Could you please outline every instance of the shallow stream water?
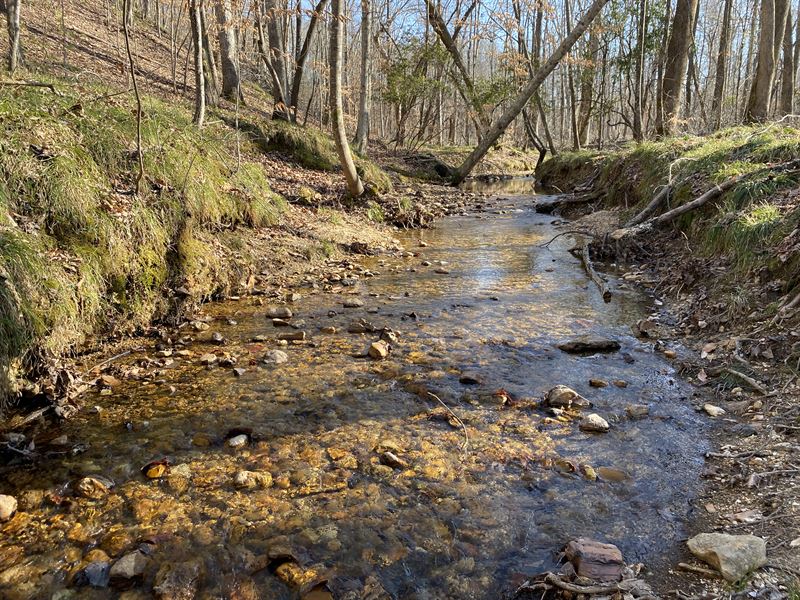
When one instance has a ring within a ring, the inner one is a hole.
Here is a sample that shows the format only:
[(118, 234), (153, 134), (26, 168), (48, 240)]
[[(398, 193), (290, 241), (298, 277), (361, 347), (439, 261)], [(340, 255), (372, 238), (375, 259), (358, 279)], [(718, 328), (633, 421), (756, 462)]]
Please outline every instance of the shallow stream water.
[[(332, 593), (316, 589), (308, 598), (500, 598), (521, 576), (555, 568), (559, 547), (581, 535), (619, 545), (628, 563), (643, 562), (656, 573), (674, 558), (698, 483), (705, 448), (703, 423), (690, 406), (691, 389), (676, 377), (668, 361), (631, 335), (630, 325), (650, 311), (647, 299), (613, 280), (614, 299), (606, 305), (568, 249), (574, 244), (567, 235), (542, 248), (558, 231), (552, 216), (536, 214), (526, 197), (499, 201), (489, 211), (444, 219), (436, 229), (403, 233), (400, 242), (416, 256), (371, 257), (362, 268), (332, 268), (327, 287), (298, 287), (291, 327), (274, 327), (257, 297), (206, 306), (210, 329), (200, 333), (187, 330), (189, 356), (172, 355), (172, 363), (154, 370), (155, 347), (120, 361), (132, 377), (143, 360), (142, 379), (124, 379), (108, 395), (92, 394), (86, 410), (51, 434), (85, 451), (58, 454), (32, 465), (2, 471), (2, 490), (20, 498), (21, 512), (0, 529), (0, 597), (148, 598), (162, 583), (181, 568), (186, 589), (205, 598), (298, 598), (324, 579)], [(110, 564), (136, 547), (145, 547), (149, 558), (141, 580), (126, 584), (131, 589), (74, 587), (76, 574), (91, 561)], [(559, 383), (582, 393), (612, 426), (607, 434), (580, 432), (578, 418), (555, 419), (534, 402)], [(557, 350), (556, 343), (585, 333), (614, 338), (623, 346), (618, 353), (574, 356)], [(347, 333), (348, 326), (362, 319), (377, 330), (390, 327), (398, 337), (385, 361), (363, 355), (380, 333)], [(97, 499), (76, 496), (70, 485), (86, 475), (110, 478), (116, 485)], [(201, 366), (198, 359), (206, 353), (231, 354), (246, 371), (236, 377), (231, 368)], [(271, 474), (272, 484), (242, 490), (233, 481), (240, 470)], [(139, 469), (148, 462), (166, 457), (172, 466), (163, 478), (147, 479)], [(278, 346), (277, 334), (305, 330), (307, 340)], [(264, 353), (277, 348), (289, 355), (285, 364), (263, 364)], [(649, 416), (633, 419), (625, 414), (629, 404), (648, 404)], [(246, 446), (231, 449), (225, 438), (245, 432)], [(226, 337), (223, 347), (206, 343), (213, 331)], [(344, 300), (361, 298), (363, 307), (343, 308)], [(589, 379), (607, 380), (607, 388), (590, 387)], [(601, 475), (592, 481), (584, 465)], [(431, 393), (456, 413), (459, 423)]]

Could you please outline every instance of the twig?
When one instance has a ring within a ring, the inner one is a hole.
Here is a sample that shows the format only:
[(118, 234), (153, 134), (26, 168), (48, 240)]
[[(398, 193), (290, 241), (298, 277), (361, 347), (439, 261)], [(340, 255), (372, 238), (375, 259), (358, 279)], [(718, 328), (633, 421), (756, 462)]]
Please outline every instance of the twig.
[(538, 247), (545, 248), (549, 247), (550, 244), (558, 238), (565, 235), (575, 234), (586, 235), (592, 235), (591, 232), (586, 231), (582, 230), (570, 230), (559, 233), (553, 237), (547, 242), (538, 246)]
[(800, 579), (800, 571), (792, 567), (775, 563), (767, 563), (764, 567), (783, 571), (791, 574)]
[(454, 413), (452, 409), (435, 394), (427, 390), (427, 394), (432, 398), (439, 402), (453, 417), (460, 425), (462, 427), (465, 439), (462, 447), (462, 451), (466, 453), (468, 448), (469, 440), (468, 432), (466, 427), (462, 420)]
[(63, 96), (63, 94), (56, 89), (53, 84), (36, 81), (12, 81), (2, 80), (0, 83), (0, 87), (10, 86), (11, 87), (36, 87), (49, 89), (52, 93), (58, 96)]
[(91, 368), (84, 372), (82, 377), (87, 375), (95, 370), (100, 369), (114, 361), (127, 355), (131, 354), (132, 350), (128, 350), (123, 352), (109, 358)]
[(725, 368), (723, 371), (743, 381), (749, 385), (754, 389), (766, 397), (770, 393), (760, 384), (754, 379), (740, 372), (730, 368)]
[(709, 569), (685, 563), (678, 563), (677, 568), (681, 570), (692, 572), (703, 575), (715, 578), (719, 578), (721, 573)]

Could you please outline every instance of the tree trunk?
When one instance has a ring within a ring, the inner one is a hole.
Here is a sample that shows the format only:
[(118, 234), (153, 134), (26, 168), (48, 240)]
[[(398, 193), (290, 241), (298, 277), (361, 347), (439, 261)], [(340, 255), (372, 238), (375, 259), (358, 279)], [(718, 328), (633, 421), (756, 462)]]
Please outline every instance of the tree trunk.
[[(795, 72), (794, 51), (792, 39), (792, 28), (791, 7), (789, 7), (786, 21), (785, 32), (783, 42), (783, 62), (780, 101), (780, 116), (792, 114), (793, 112), (795, 81)], [(793, 43), (797, 44), (798, 40)]]
[(599, 49), (599, 36), (597, 31), (593, 27), (589, 34), (588, 49), (586, 59), (587, 63), (581, 70), (581, 79), (578, 122), (578, 137), (579, 147), (587, 145), (589, 125), (595, 101), (595, 92), (594, 88), (595, 82), (597, 61)]
[(788, 0), (761, 0), (758, 47), (755, 72), (746, 107), (744, 117), (745, 123), (762, 122), (769, 118), (770, 110), (770, 103), (777, 69), (778, 53), (781, 47), (789, 5)]
[(282, 22), (278, 0), (265, 0), (265, 15), (269, 46), (270, 59), (276, 76), (280, 82), (280, 87), (284, 93), (282, 100), (286, 106), (284, 108), (288, 112), (289, 107), (287, 101), (286, 93), (289, 89), (286, 60), (287, 51), (281, 22)]
[(697, 8), (698, 0), (676, 0), (676, 10), (667, 47), (666, 62), (661, 90), (663, 114), (657, 124), (657, 131), (659, 135), (671, 135), (676, 129), (679, 121), (682, 102), (683, 89), (686, 76), (694, 26), (694, 18)]
[(189, 5), (189, 12), (191, 27), (194, 52), (195, 76), (195, 109), (193, 121), (198, 127), (202, 127), (204, 122), (206, 105), (205, 90), (205, 81), (203, 65), (203, 44), (201, 14), (202, 8), (202, 0), (190, 0)]
[(609, 0), (595, 0), (571, 32), (561, 43), (544, 64), (538, 68), (532, 77), (520, 92), (509, 104), (506, 109), (481, 138), (477, 146), (458, 169), (453, 178), (453, 184), (456, 185), (465, 179), (479, 161), (483, 158), (490, 148), (505, 131), (508, 126), (517, 116), (540, 87), (546, 78), (550, 74), (583, 34)]
[(6, 0), (6, 6), (7, 28), (9, 40), (8, 69), (12, 75), (22, 62), (21, 56), (20, 29), (20, 20), (21, 4), (22, 0)]
[(731, 16), (733, 0), (725, 0), (722, 21), (722, 26), (716, 65), (716, 69), (712, 110), (713, 128), (716, 130), (721, 127), (722, 117), (722, 109), (726, 79), (727, 61), (730, 50), (730, 38)]
[(343, 21), (341, 0), (332, 0), (332, 16), (330, 46), (330, 96), (329, 101), (333, 134), (349, 193), (353, 197), (361, 196), (364, 192), (364, 187), (356, 170), (350, 150), (345, 128), (342, 104), (341, 87), (342, 77), (341, 70), (343, 38)]
[(640, 0), (639, 7), (639, 18), (637, 28), (637, 52), (635, 76), (635, 97), (633, 117), (633, 132), (634, 138), (638, 143), (644, 140), (643, 122), (644, 100), (644, 79), (645, 47), (648, 17), (648, 4), (647, 0)]
[(241, 96), (241, 85), (237, 55), (238, 42), (234, 22), (231, 0), (215, 0), (215, 9), (218, 26), (218, 37), (220, 49), (220, 59), (222, 75), (222, 97), (232, 101), (236, 100), (237, 95)]
[(297, 108), (299, 104), (300, 96), (300, 90), (306, 61), (309, 54), (314, 37), (314, 34), (325, 6), (328, 0), (319, 0), (310, 18), (305, 37), (297, 58), (293, 75), (291, 93), (289, 100), (291, 114), (293, 119), (297, 121)]
[(361, 54), (360, 94), (358, 120), (354, 144), (357, 151), (362, 153), (366, 151), (368, 143), (370, 120), (371, 90), (371, 11), (370, 0), (361, 0), (362, 15), (361, 28)]
[(478, 99), (473, 80), (469, 73), (454, 39), (450, 34), (438, 8), (434, 4), (433, 0), (425, 0), (430, 22), (443, 45), (451, 57), (461, 80), (457, 86), (464, 99), (475, 112), (478, 124), (485, 130), (490, 126), (490, 120), (484, 108)]
[(207, 25), (204, 6), (200, 11), (201, 29), (203, 52), (205, 62), (204, 67), (204, 74), (206, 89), (206, 102), (212, 106), (218, 106), (220, 88), (218, 82), (218, 74), (216, 62), (210, 42)]

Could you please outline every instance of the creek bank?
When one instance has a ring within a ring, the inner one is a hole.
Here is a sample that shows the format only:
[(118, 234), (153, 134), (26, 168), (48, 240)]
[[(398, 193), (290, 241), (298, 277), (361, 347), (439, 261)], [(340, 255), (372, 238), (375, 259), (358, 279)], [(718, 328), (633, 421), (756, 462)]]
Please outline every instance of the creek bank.
[[(598, 267), (617, 274), (625, 283), (645, 289), (660, 307), (648, 319), (637, 324), (635, 334), (653, 341), (654, 347), (675, 362), (680, 372), (707, 394), (707, 400), (696, 405), (718, 424), (713, 433), (717, 451), (707, 453), (706, 490), (697, 501), (692, 533), (753, 534), (766, 540), (768, 566), (747, 576), (747, 590), (768, 589), (782, 595), (794, 585), (792, 573), (800, 571), (800, 559), (790, 548), (800, 524), (798, 472), (796, 468), (797, 432), (800, 428), (800, 383), (794, 370), (800, 357), (800, 324), (795, 303), (800, 245), (796, 180), (760, 178), (745, 191), (734, 188), (717, 201), (669, 225), (615, 244), (603, 244), (603, 238), (633, 216), (657, 194), (673, 164), (673, 207), (701, 194), (735, 154), (737, 171), (749, 172), (786, 159), (800, 141), (800, 135), (792, 129), (769, 132), (757, 128), (723, 133), (714, 140), (677, 140), (601, 154), (566, 155), (547, 161), (540, 172), (545, 181), (584, 197), (586, 202), (562, 204), (562, 211), (572, 219), (566, 227), (596, 241), (591, 248)], [(669, 575), (666, 584), (691, 593), (718, 593), (724, 588), (701, 571)]]

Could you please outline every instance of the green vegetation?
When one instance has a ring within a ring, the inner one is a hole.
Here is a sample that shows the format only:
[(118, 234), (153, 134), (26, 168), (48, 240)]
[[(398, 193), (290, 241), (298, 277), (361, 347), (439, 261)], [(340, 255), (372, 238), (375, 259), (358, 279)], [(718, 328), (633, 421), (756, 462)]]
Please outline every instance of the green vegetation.
[[(753, 173), (768, 165), (800, 157), (800, 130), (775, 124), (770, 127), (736, 127), (705, 137), (690, 136), (629, 145), (617, 151), (606, 153), (593, 152), (565, 153), (546, 161), (536, 173), (543, 185), (553, 185), (563, 189), (579, 184), (596, 174), (595, 187), (605, 193), (606, 203), (624, 208), (624, 217), (633, 215), (651, 200), (657, 189), (671, 181), (675, 187), (670, 202), (672, 208), (696, 197), (712, 185), (742, 174)], [(771, 261), (774, 247), (795, 228), (800, 220), (800, 209), (785, 192), (798, 184), (798, 177), (766, 172), (744, 180), (716, 201), (695, 212), (684, 215), (676, 224), (708, 254), (721, 254), (729, 257), (738, 275)], [(781, 267), (791, 276), (794, 264)]]
[[(199, 131), (191, 125), (187, 111), (149, 98), (144, 105), (143, 139), (146, 176), (138, 196), (133, 193), (136, 169), (135, 122), (129, 97), (101, 98), (99, 89), (58, 97), (34, 88), (20, 88), (0, 93), (0, 363), (24, 371), (80, 343), (88, 334), (114, 325), (134, 329), (167, 312), (166, 287), (182, 284), (200, 299), (235, 286), (248, 253), (239, 233), (243, 228), (267, 226), (278, 223), (285, 201), (272, 191), (261, 165), (236, 158), (229, 130), (222, 124)], [(245, 153), (256, 150), (247, 145)]]

